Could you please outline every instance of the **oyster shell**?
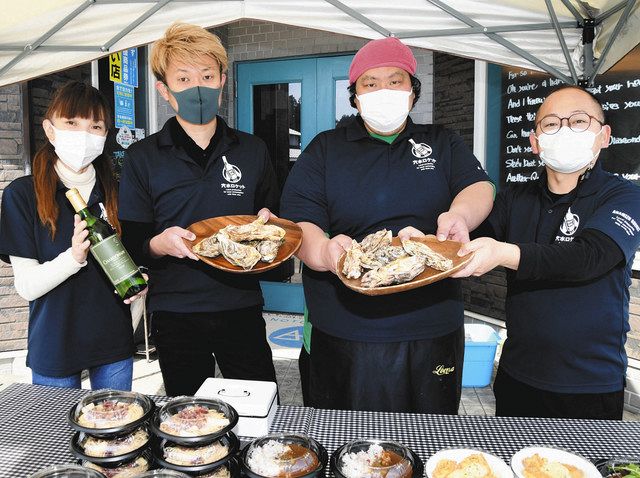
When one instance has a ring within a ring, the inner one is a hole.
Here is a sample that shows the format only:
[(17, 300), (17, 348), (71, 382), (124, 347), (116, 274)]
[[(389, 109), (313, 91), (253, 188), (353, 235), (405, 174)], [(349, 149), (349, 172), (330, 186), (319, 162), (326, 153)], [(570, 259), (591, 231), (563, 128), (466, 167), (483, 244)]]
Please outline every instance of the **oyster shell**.
[(280, 247), (284, 242), (284, 240), (275, 241), (273, 240), (264, 240), (259, 242), (254, 246), (257, 250), (261, 257), (261, 262), (271, 263), (276, 258), (278, 251)]
[(345, 276), (350, 279), (355, 279), (360, 278), (362, 271), (361, 262), (364, 254), (360, 245), (356, 240), (352, 240), (351, 248), (347, 249), (342, 271)]
[(420, 242), (409, 240), (403, 240), (402, 243), (404, 250), (409, 254), (413, 256), (420, 257), (425, 261), (426, 265), (440, 271), (446, 271), (453, 268), (453, 261), (434, 251), (425, 244)]
[(219, 243), (221, 252), (227, 261), (233, 264), (241, 267), (245, 270), (250, 270), (262, 257), (255, 247), (248, 246), (234, 241), (229, 238), (227, 234), (223, 232), (219, 232), (217, 235), (217, 239)]
[(256, 220), (250, 223), (236, 226), (230, 225), (220, 230), (219, 232), (224, 232), (232, 241), (237, 242), (257, 240), (270, 240), (275, 241), (282, 240), (287, 232), (283, 228), (270, 224), (265, 224), (264, 218), (258, 217)]
[(362, 276), (361, 285), (364, 287), (370, 288), (394, 284), (407, 282), (413, 279), (425, 270), (425, 262), (423, 258), (418, 256), (408, 256), (393, 261), (386, 265), (369, 271)]
[(217, 257), (220, 253), (220, 249), (218, 241), (216, 234), (211, 236), (204, 239), (192, 247), (193, 252), (206, 257)]
[(389, 245), (387, 246), (382, 246), (372, 254), (365, 254), (362, 259), (362, 267), (366, 269), (373, 269), (380, 267), (400, 258), (408, 255), (402, 246), (393, 246)]
[(392, 239), (392, 231), (383, 229), (374, 233), (367, 235), (360, 243), (362, 250), (365, 254), (372, 254), (382, 247), (391, 245)]

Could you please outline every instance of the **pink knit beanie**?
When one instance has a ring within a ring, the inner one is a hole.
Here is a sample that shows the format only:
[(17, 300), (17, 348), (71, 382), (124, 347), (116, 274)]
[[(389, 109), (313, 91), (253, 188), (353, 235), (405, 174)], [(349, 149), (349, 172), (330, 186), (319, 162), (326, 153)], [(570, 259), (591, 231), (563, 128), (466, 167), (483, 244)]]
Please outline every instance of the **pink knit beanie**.
[(417, 62), (410, 48), (394, 37), (388, 37), (383, 39), (373, 40), (364, 45), (356, 54), (353, 59), (349, 71), (349, 81), (352, 85), (366, 71), (373, 68), (393, 66), (398, 67), (414, 75), (417, 67)]

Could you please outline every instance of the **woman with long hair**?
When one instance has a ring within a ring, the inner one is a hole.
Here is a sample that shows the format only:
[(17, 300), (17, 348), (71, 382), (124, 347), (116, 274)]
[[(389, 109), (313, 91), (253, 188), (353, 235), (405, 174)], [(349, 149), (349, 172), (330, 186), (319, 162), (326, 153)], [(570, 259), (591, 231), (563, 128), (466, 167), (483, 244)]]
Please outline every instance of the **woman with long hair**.
[(29, 302), (29, 323), (27, 365), (31, 368), (33, 384), (80, 388), (82, 370), (88, 370), (92, 388), (131, 389), (134, 345), (128, 304), (137, 297), (122, 302), (98, 264), (91, 258), (87, 258), (90, 245), (85, 221), (81, 221), (64, 195), (69, 188), (77, 188), (93, 214), (107, 220), (119, 234), (117, 184), (114, 179), (110, 160), (103, 151), (111, 116), (108, 101), (98, 90), (81, 82), (69, 82), (56, 92), (46, 112), (43, 127), (48, 140), (33, 158), (31, 175), (16, 179), (4, 190), (0, 218), (0, 259), (12, 264), (14, 275), (14, 285), (19, 295)]

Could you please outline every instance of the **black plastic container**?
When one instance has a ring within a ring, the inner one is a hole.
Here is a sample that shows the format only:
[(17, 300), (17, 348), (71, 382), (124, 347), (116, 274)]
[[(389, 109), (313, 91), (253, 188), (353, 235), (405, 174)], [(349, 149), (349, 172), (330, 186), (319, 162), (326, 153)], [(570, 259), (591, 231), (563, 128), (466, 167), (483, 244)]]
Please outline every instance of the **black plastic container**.
[(198, 446), (190, 445), (185, 445), (164, 439), (155, 440), (152, 445), (154, 458), (156, 463), (165, 468), (191, 474), (195, 473), (202, 474), (213, 471), (231, 460), (237, 452), (239, 447), (239, 441), (235, 434), (229, 432), (228, 434), (218, 438), (218, 442), (228, 447), (228, 454), (222, 458), (210, 463), (195, 465), (183, 465), (170, 462), (164, 456), (164, 447), (177, 445), (188, 448), (198, 448), (202, 446), (210, 446), (213, 442)]
[(63, 464), (59, 465), (55, 465), (38, 471), (27, 478), (105, 478), (105, 475), (97, 471), (85, 468), (76, 464)]
[(401, 457), (401, 462), (388, 467), (372, 467), (372, 474), (366, 476), (373, 476), (402, 477), (408, 474), (408, 469), (405, 473), (402, 467), (407, 466), (402, 464), (405, 461), (409, 463), (411, 467), (410, 477), (415, 478), (422, 478), (424, 473), (424, 464), (417, 454), (407, 447), (397, 442), (386, 440), (364, 439), (358, 439), (347, 443), (338, 448), (331, 456), (330, 464), (331, 470), (336, 478), (347, 478), (342, 469), (344, 456), (348, 453), (355, 453), (368, 450), (371, 445), (379, 445), (386, 451), (393, 452)]
[(125, 452), (106, 456), (96, 456), (87, 453), (85, 446), (87, 441), (92, 437), (84, 432), (77, 432), (72, 436), (70, 447), (72, 453), (77, 459), (90, 461), (97, 464), (111, 464), (115, 465), (129, 461), (136, 457), (143, 452), (145, 448), (149, 446), (150, 436), (145, 425), (129, 434), (120, 436), (113, 438), (96, 438), (100, 440), (110, 440), (122, 442), (137, 433), (141, 432), (146, 436), (143, 442), (137, 446)]

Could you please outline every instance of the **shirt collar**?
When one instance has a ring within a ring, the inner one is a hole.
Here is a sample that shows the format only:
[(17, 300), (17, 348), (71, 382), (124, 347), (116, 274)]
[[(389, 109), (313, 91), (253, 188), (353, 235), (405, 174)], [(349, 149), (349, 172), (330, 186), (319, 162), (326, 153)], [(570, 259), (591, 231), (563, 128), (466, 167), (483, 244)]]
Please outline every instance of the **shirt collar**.
[[(175, 128), (174, 123), (183, 134), (188, 137), (188, 136), (184, 130), (177, 121), (175, 116), (168, 120), (158, 134), (158, 145), (161, 147), (180, 147), (184, 145), (180, 143), (180, 133), (177, 134), (178, 138), (174, 140), (174, 135), (171, 131)], [(231, 144), (238, 142), (238, 138), (233, 129), (229, 128), (225, 121), (219, 116), (217, 116), (216, 135), (220, 134), (220, 139), (219, 144), (225, 147)]]
[[(352, 121), (347, 124), (346, 129), (347, 141), (356, 141), (367, 138), (372, 138), (369, 134), (364, 124), (362, 117), (358, 114)], [(412, 121), (411, 117), (407, 117), (407, 122), (404, 129), (399, 134), (394, 143), (405, 136), (410, 135), (417, 130), (416, 124)]]
[[(579, 181), (575, 191), (577, 197), (584, 197), (592, 195), (598, 192), (606, 179), (606, 174), (600, 165), (600, 161), (596, 161), (593, 167), (582, 176)], [(543, 193), (547, 189), (547, 172), (545, 168), (541, 174), (538, 185)]]

